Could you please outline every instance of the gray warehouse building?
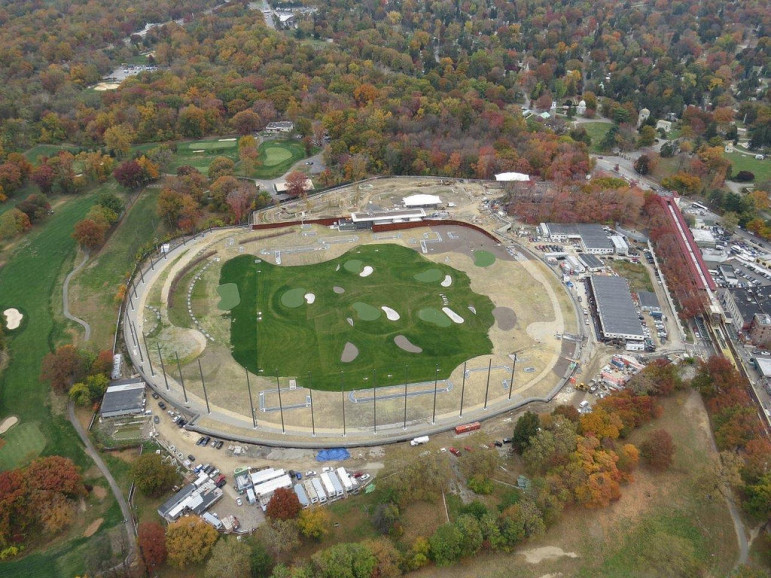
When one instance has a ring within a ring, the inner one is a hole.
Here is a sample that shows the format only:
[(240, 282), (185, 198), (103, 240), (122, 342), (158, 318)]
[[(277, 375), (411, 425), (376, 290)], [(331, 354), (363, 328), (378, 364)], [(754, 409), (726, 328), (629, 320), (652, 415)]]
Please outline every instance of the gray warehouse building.
[(643, 342), (644, 338), (643, 329), (627, 282), (623, 277), (593, 275), (590, 279), (591, 290), (596, 304), (602, 335), (604, 339), (620, 339)]
[(107, 389), (103, 398), (99, 416), (103, 418), (119, 417), (120, 416), (142, 414), (145, 409), (145, 382), (141, 379), (125, 379), (112, 381), (110, 386)]

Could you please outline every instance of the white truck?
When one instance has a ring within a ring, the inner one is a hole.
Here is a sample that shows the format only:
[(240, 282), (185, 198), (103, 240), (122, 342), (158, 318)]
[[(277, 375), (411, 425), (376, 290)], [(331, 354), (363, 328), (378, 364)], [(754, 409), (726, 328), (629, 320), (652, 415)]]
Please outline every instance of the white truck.
[(415, 438), (410, 441), (410, 445), (412, 446), (416, 446), (424, 444), (428, 442), (429, 440), (429, 436), (421, 436)]

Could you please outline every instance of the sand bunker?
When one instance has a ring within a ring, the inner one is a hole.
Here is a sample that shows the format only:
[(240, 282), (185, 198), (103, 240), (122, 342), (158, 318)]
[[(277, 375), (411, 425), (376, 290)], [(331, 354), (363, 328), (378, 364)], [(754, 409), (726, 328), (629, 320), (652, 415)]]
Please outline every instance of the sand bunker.
[(441, 286), (445, 287), (449, 287), (452, 283), (452, 278), (450, 275), (446, 275), (444, 279), (441, 283)]
[(354, 326), (354, 321), (351, 317), (347, 317), (346, 319), (350, 326)]
[(238, 140), (235, 138), (221, 138), (217, 140), (220, 142), (232, 142)]
[(511, 308), (505, 307), (495, 307), (492, 312), (499, 328), (504, 331), (512, 330), (515, 327), (517, 319), (516, 314)]
[(422, 353), (423, 349), (411, 343), (405, 336), (401, 335), (397, 335), (394, 339), (395, 344), (401, 349), (407, 352), (412, 353)]
[(316, 297), (315, 294), (311, 293), (305, 293), (304, 297), (307, 303), (310, 304), (314, 303)]
[(448, 307), (443, 307), (442, 310), (451, 320), (457, 324), (461, 324), (464, 323), (464, 319)]
[(381, 306), (381, 308), (385, 313), (388, 320), (392, 321), (396, 321), (400, 319), (400, 316), (398, 312), (391, 308), (386, 306)]
[(6, 325), (7, 329), (12, 330), (17, 329), (19, 326), (23, 317), (23, 315), (15, 308), (8, 308), (3, 313), (6, 319)]
[(358, 356), (359, 352), (358, 348), (353, 344), (347, 341), (341, 356), (341, 362), (346, 363), (352, 362)]
[(341, 287), (337, 286), (335, 286), (334, 285), (333, 290), (336, 294), (341, 294), (345, 293), (345, 289)]
[(19, 420), (16, 416), (9, 416), (3, 420), (0, 424), (0, 434), (4, 434), (6, 432), (12, 427), (17, 424)]
[(103, 522), (103, 518), (98, 518), (91, 523), (85, 530), (82, 537), (91, 537), (99, 528)]
[(372, 274), (374, 270), (373, 267), (369, 266), (365, 266), (359, 275), (361, 277), (367, 277)]

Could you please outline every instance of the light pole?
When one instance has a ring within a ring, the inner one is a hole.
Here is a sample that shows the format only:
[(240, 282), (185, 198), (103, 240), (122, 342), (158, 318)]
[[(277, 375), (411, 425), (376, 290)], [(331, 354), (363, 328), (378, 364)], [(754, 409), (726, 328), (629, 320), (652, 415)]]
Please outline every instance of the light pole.
[(403, 429), (406, 429), (407, 413), (407, 398), (408, 376), (408, 365), (405, 365), (405, 369), (404, 392), (404, 418)]
[(345, 404), (344, 385), (344, 381), (343, 377), (345, 373), (341, 370), (340, 374), (341, 382), (340, 381), (341, 387), (341, 403), (343, 422), (343, 437), (347, 436), (346, 435), (346, 431), (345, 410)]
[(373, 430), (375, 434), (377, 431), (376, 408), (376, 371), (377, 370), (373, 369), (373, 382), (372, 380), (373, 386)]
[(462, 387), (460, 404), (460, 408), (459, 417), (462, 417), (463, 411), (464, 397), (465, 391), (466, 371), (466, 367), (467, 363), (465, 362), (464, 361), (463, 376)]
[(432, 424), (436, 423), (435, 422), (436, 407), (437, 393), (438, 378), (439, 368), (436, 364), (435, 373), (435, 379), (434, 390), (433, 403)]
[(279, 375), (279, 371), (276, 367), (276, 373), (277, 389), (279, 401), (282, 429), (282, 434), (285, 434), (285, 426), (283, 413), (283, 409), (281, 397), (280, 386)]

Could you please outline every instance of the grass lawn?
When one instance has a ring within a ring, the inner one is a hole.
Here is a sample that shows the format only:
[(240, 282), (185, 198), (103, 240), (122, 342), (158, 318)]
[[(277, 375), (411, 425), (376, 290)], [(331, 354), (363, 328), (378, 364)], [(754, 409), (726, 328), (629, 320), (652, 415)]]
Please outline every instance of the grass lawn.
[[(347, 389), (369, 386), (371, 378), (380, 386), (402, 383), (405, 365), (409, 365), (409, 380), (414, 381), (434, 379), (436, 364), (440, 365), (440, 377), (446, 377), (451, 369), (466, 359), (491, 352), (491, 344), (486, 334), (493, 322), (492, 303), (488, 297), (473, 293), (466, 275), (446, 265), (430, 262), (413, 250), (395, 244), (360, 246), (333, 260), (310, 266), (281, 267), (244, 255), (230, 260), (223, 265), (220, 284), (236, 283), (242, 301), (231, 310), (231, 341), (234, 359), (255, 373), (261, 368), (270, 375), (297, 376), (307, 385), (309, 371), (312, 375), (312, 386), (317, 389), (339, 389), (342, 370)], [(430, 269), (439, 269), (441, 280), (448, 274), (452, 277), (451, 287), (443, 287), (438, 280), (430, 282), (417, 280)], [(422, 353), (409, 353), (395, 344), (394, 339), (400, 335), (406, 337), (410, 343), (422, 349)], [(340, 360), (347, 342), (357, 346), (358, 354), (346, 363)], [(450, 308), (463, 322), (454, 321), (441, 308)], [(389, 320), (394, 315), (383, 307), (394, 308), (400, 319)], [(476, 315), (468, 309), (474, 306)], [(440, 294), (446, 295), (446, 304)]]
[(236, 174), (261, 179), (270, 179), (278, 177), (285, 173), (297, 162), (307, 157), (302, 143), (294, 140), (268, 140), (260, 144), (259, 149), (258, 165), (252, 172), (247, 175), (238, 164)]
[(239, 161), (238, 154), (238, 144), (237, 139), (232, 140), (228, 139), (208, 139), (204, 140), (187, 142), (181, 142), (177, 143), (177, 150), (167, 170), (169, 172), (174, 172), (179, 166), (188, 165), (195, 167), (202, 173), (207, 174), (209, 166), (214, 159), (219, 156), (227, 157), (235, 162)]
[(46, 441), (36, 422), (27, 422), (18, 424), (1, 437), (5, 443), (0, 451), (0, 471), (14, 469), (29, 462), (40, 454), (46, 445)]
[[(771, 160), (767, 158), (762, 160), (755, 159), (753, 155), (747, 155), (736, 152), (731, 153), (724, 153), (724, 157), (728, 159), (732, 164), (732, 174), (735, 175), (742, 170), (752, 172), (755, 176), (754, 183), (759, 183), (767, 180), (771, 178)], [(745, 183), (746, 186), (752, 183)]]
[[(91, 345), (97, 350), (111, 347), (119, 304), (113, 300), (119, 288), (133, 269), (138, 251), (156, 235), (162, 234), (163, 224), (156, 212), (156, 205), (159, 192), (155, 189), (147, 189), (141, 193), (110, 237), (105, 245), (71, 281), (71, 301), (70, 306), (73, 313), (88, 322), (92, 329)], [(99, 190), (109, 189), (115, 183), (108, 183)]]
[(67, 145), (39, 144), (23, 152), (24, 157), (33, 164), (39, 164), (42, 157), (52, 157), (58, 154), (59, 151), (66, 150), (74, 154), (79, 150), (77, 146)]
[(590, 150), (595, 153), (602, 152), (599, 147), (599, 145), (607, 133), (613, 125), (611, 123), (599, 122), (586, 122), (577, 126), (583, 127), (587, 132), (591, 139), (591, 145)]
[(626, 279), (630, 284), (631, 290), (636, 292), (641, 290), (653, 292), (654, 288), (647, 269), (641, 263), (633, 263), (628, 261), (618, 260), (612, 261), (612, 267), (618, 274)]
[[(83, 217), (93, 203), (93, 196), (84, 195), (72, 199), (58, 208), (56, 212), (43, 226), (32, 231), (0, 271), (0, 308), (18, 307), (27, 313), (27, 324), (23, 331), (13, 335), (9, 342), (10, 362), (0, 378), (0, 416), (15, 415), (21, 420), (17, 428), (26, 424), (36, 424), (45, 439), (44, 455), (56, 454), (70, 457), (79, 465), (84, 466), (90, 462), (83, 452), (76, 434), (63, 415), (53, 415), (49, 406), (50, 386), (37, 380), (42, 359), (55, 344), (55, 337), (61, 334), (61, 327), (53, 320), (51, 312), (55, 307), (53, 300), (61, 300), (60, 293), (54, 291), (65, 263), (69, 267), (75, 243), (71, 236), (74, 224)], [(10, 449), (8, 445), (0, 451), (0, 460), (5, 460), (3, 454)]]

